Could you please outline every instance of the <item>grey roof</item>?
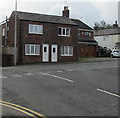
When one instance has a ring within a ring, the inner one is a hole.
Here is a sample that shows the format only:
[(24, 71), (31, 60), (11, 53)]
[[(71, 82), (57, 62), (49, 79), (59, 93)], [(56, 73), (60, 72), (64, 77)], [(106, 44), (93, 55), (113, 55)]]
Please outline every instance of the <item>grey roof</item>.
[(81, 21), (78, 19), (70, 19), (73, 21), (77, 24), (78, 24), (79, 28), (80, 29), (93, 30), (93, 29), (86, 24)]
[(96, 40), (92, 39), (83, 39), (79, 38), (78, 41), (79, 42), (83, 42), (94, 43), (98, 44)]
[(113, 29), (107, 29), (95, 31), (94, 34), (95, 36), (99, 36), (110, 35), (115, 35), (120, 34), (120, 26), (119, 28)]
[(15, 13), (16, 14), (17, 13), (18, 18), (22, 20), (27, 20), (34, 21), (45, 22), (49, 23), (62, 24), (73, 25), (77, 25), (77, 24), (68, 18), (66, 17), (59, 16), (49, 15), (42, 14), (32, 13), (24, 12), (16, 11), (18, 12), (14, 11), (13, 10), (13, 15)]

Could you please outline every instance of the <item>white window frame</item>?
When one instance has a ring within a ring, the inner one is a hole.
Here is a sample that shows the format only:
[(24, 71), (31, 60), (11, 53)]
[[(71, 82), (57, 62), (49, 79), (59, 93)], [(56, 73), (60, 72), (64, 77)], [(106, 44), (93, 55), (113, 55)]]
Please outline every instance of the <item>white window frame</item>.
[[(43, 34), (43, 25), (41, 25), (29, 24), (29, 34)], [(37, 27), (37, 32), (36, 30)]]
[[(61, 56), (73, 56), (73, 46), (61, 46)], [(72, 48), (71, 52), (72, 51), (70, 55), (70, 47), (71, 48)], [(65, 52), (67, 51), (68, 53)], [(66, 50), (67, 48), (68, 50)], [(63, 53), (64, 53), (64, 54), (63, 55)]]
[[(58, 36), (68, 36), (69, 38), (70, 34), (70, 28), (60, 27), (57, 28), (60, 29), (61, 29), (61, 34), (59, 34), (59, 33), (58, 31)], [(63, 34), (63, 30), (65, 30), (65, 34)], [(67, 35), (67, 28), (69, 31)]]
[[(25, 55), (40, 55), (40, 45), (37, 44), (25, 44)], [(27, 52), (28, 49), (27, 49), (27, 46), (29, 46), (29, 53)], [(32, 47), (34, 47), (34, 50), (32, 54)], [(36, 46), (38, 46), (38, 48), (36, 49)], [(38, 49), (38, 50), (37, 49)], [(37, 53), (36, 53), (37, 52)]]

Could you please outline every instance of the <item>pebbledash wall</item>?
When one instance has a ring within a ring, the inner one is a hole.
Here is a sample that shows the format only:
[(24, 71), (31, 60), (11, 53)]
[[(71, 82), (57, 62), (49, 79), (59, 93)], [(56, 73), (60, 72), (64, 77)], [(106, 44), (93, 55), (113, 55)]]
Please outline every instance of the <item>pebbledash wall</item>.
[[(28, 19), (21, 19), (18, 15), (17, 20), (17, 44), (18, 50), (17, 63), (26, 63), (45, 62), (55, 62), (72, 61), (76, 61), (77, 59), (77, 53), (78, 45), (77, 41), (78, 37), (78, 30), (77, 23), (76, 25), (73, 21), (73, 24), (55, 23), (46, 22), (36, 21)], [(13, 12), (9, 20), (9, 28), (8, 37), (9, 41), (7, 41), (7, 45), (10, 47), (14, 47), (14, 30), (15, 16), (14, 12)], [(39, 45), (39, 54), (35, 55), (34, 54), (28, 55), (26, 55), (25, 46), (26, 44), (33, 45)], [(33, 34), (29, 33), (29, 26), (30, 24), (34, 25), (38, 25), (43, 26), (43, 34)], [(70, 36), (59, 36), (59, 28), (68, 28), (70, 31)], [(47, 56), (48, 60), (44, 61), (43, 59), (44, 53), (43, 54), (44, 49), (43, 46), (46, 45), (47, 43), (48, 52)], [(53, 50), (52, 46), (56, 45), (58, 49), (54, 50), (57, 55), (57, 60), (52, 60), (53, 57), (51, 57), (56, 55), (53, 54)], [(62, 47), (66, 48), (68, 49), (63, 49), (69, 52), (63, 52), (65, 53), (63, 56), (62, 51)], [(73, 54), (69, 54), (70, 48), (71, 46), (71, 53)]]
[(99, 43), (99, 45), (103, 47), (107, 47), (111, 49), (111, 51), (114, 47), (115, 49), (115, 45), (119, 40), (120, 35), (108, 35), (104, 36), (95, 36), (95, 40)]

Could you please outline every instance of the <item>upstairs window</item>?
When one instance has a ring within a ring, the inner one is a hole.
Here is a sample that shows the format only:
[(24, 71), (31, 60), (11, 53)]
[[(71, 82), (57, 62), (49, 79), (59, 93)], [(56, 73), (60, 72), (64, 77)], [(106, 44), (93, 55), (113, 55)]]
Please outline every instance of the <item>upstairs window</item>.
[(39, 55), (40, 53), (40, 45), (28, 44), (26, 44), (25, 47), (25, 55)]
[(37, 25), (29, 24), (29, 34), (43, 34), (43, 25)]
[(70, 28), (65, 28), (59, 27), (59, 34), (57, 35), (62, 36), (70, 36)]

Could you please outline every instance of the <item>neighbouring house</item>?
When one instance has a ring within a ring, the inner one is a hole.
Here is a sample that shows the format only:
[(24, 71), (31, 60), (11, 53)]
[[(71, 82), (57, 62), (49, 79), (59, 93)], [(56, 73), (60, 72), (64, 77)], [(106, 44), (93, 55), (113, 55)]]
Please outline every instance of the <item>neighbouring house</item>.
[(78, 51), (79, 49), (78, 53), (79, 57), (95, 57), (96, 56), (96, 52), (98, 48), (98, 44), (97, 41), (94, 40), (94, 30), (86, 24), (84, 23), (78, 19), (72, 19), (77, 25), (78, 23)]
[(94, 31), (94, 35), (95, 39), (98, 43), (99, 46), (104, 47), (110, 48), (111, 50), (116, 47), (120, 47), (119, 44), (120, 46), (120, 27), (118, 27), (117, 20), (114, 25), (113, 23), (113, 28), (109, 29), (97, 30)]
[[(1, 25), (2, 27), (2, 49), (3, 65), (13, 65), (14, 63), (15, 55), (16, 53), (16, 58), (17, 64), (31, 63), (42, 62), (58, 62), (73, 61), (77, 61), (79, 55), (80, 56), (96, 56), (96, 49), (97, 43), (94, 39), (94, 36), (93, 29), (88, 26), (81, 21), (76, 19), (73, 19), (69, 18), (69, 13), (68, 6), (65, 6), (63, 11), (62, 12), (62, 16), (58, 16), (41, 14), (32, 13), (16, 11), (13, 11), (9, 19), (5, 19), (7, 20)], [(15, 20), (16, 18), (17, 23), (16, 27), (15, 26)], [(15, 29), (16, 29), (16, 33), (15, 34)], [(16, 36), (16, 41), (15, 39)]]

